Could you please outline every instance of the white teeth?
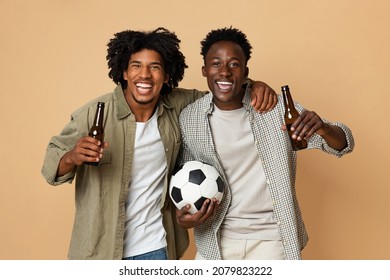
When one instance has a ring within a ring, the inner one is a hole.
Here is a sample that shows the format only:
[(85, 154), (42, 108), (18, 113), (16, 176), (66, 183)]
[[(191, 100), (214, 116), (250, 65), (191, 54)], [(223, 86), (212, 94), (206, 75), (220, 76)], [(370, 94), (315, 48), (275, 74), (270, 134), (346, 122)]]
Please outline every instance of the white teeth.
[(224, 81), (219, 81), (215, 83), (217, 84), (219, 89), (222, 91), (227, 91), (231, 89), (233, 85), (233, 83), (232, 82)]
[(217, 84), (226, 85), (233, 85), (231, 84), (233, 83), (224, 81), (221, 81), (217, 82)]
[(137, 83), (136, 86), (142, 88), (152, 88), (152, 85), (147, 83)]

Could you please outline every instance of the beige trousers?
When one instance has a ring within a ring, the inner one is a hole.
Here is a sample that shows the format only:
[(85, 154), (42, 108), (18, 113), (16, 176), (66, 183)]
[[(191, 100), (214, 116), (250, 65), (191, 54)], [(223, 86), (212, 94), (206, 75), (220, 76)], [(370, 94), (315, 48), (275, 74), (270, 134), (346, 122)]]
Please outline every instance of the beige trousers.
[[(285, 258), (283, 246), (282, 241), (266, 240), (242, 240), (225, 238), (221, 238), (221, 252), (223, 260), (284, 260)], [(197, 253), (194, 260), (205, 260), (197, 251)]]

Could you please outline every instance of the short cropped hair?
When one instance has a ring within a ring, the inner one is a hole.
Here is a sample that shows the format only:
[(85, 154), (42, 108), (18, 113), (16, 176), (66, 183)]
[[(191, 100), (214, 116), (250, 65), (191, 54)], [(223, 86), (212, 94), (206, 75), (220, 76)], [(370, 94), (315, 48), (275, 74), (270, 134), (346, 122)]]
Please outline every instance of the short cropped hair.
[(220, 41), (230, 41), (235, 43), (239, 45), (242, 49), (244, 53), (247, 63), (251, 56), (251, 51), (252, 47), (244, 33), (237, 29), (232, 27), (228, 27), (230, 28), (225, 28), (213, 30), (209, 32), (206, 36), (201, 42), (201, 55), (203, 56), (203, 60), (205, 61), (207, 53), (212, 45)]

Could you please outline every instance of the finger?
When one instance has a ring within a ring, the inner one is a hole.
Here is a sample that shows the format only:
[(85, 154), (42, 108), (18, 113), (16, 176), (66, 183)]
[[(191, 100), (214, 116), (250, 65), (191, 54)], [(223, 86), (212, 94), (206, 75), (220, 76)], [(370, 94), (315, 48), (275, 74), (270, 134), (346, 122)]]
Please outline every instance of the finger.
[(278, 101), (278, 96), (275, 92), (273, 95), (273, 101), (271, 105), (271, 108), (268, 110), (271, 110), (277, 105)]
[(203, 204), (201, 208), (201, 209), (193, 214), (187, 213), (182, 216), (181, 215), (181, 220), (182, 224), (184, 224), (188, 227), (193, 227), (202, 224), (207, 217), (208, 217), (207, 214), (210, 201), (210, 199), (207, 199)]
[(92, 139), (96, 141), (92, 142), (84, 142), (84, 146), (83, 146), (84, 148), (98, 153), (102, 153), (103, 152), (103, 148), (100, 141), (95, 139)]
[(257, 101), (257, 97), (255, 96), (253, 96), (250, 104), (251, 104), (252, 107), (256, 108)]
[(220, 203), (219, 201), (215, 199), (214, 209), (213, 210), (213, 214), (212, 212), (213, 215), (217, 213), (218, 209), (219, 209)]
[(291, 126), (291, 130), (294, 131), (295, 131), (304, 119), (307, 113), (306, 111), (305, 111), (301, 113), (292, 124)]
[(91, 144), (86, 147), (81, 147), (77, 149), (77, 152), (81, 155), (87, 158), (95, 158), (99, 159), (102, 157), (103, 149), (95, 145)]
[(189, 210), (191, 206), (190, 204), (187, 204), (180, 209), (176, 210), (176, 213), (177, 217), (183, 217), (189, 213)]
[(213, 216), (217, 214), (215, 213), (217, 213), (219, 208), (219, 204), (215, 204), (217, 205), (215, 206), (212, 214)]
[(217, 200), (214, 197), (211, 201), (210, 199), (209, 205), (208, 205), (206, 213), (203, 215), (199, 221), (199, 225), (200, 224), (204, 223), (207, 219), (215, 213), (217, 213), (216, 212), (218, 208)]
[(272, 102), (272, 95), (269, 89), (266, 89), (263, 95), (263, 99), (258, 110), (256, 110), (260, 112), (264, 112), (268, 111), (269, 107), (269, 103)]
[(257, 96), (256, 98), (256, 102), (253, 107), (255, 111), (260, 112), (262, 107), (264, 107), (263, 104), (265, 101), (265, 99), (266, 97), (264, 92), (263, 94), (260, 95), (262, 96)]
[(211, 201), (210, 199), (206, 199), (203, 203), (201, 209), (194, 214), (194, 217), (198, 220), (199, 220), (206, 214)]
[(254, 110), (259, 111), (260, 108), (263, 102), (264, 96), (265, 95), (264, 88), (258, 88), (252, 87), (251, 92), (251, 98), (252, 100), (251, 105), (253, 106)]
[[(98, 153), (96, 154), (89, 155), (85, 154), (81, 154), (79, 157), (80, 160), (84, 162), (99, 162), (102, 156), (103, 155)], [(87, 153), (89, 153), (92, 151), (88, 150), (87, 149)]]
[(85, 137), (80, 138), (78, 143), (80, 143), (82, 145), (93, 145), (100, 146), (101, 144), (101, 142), (97, 139), (89, 136), (85, 136)]
[(307, 116), (308, 112), (307, 111), (303, 111), (292, 124), (290, 129), (295, 133), (292, 134), (292, 138), (295, 139), (297, 138), (303, 127), (307, 121)]
[(277, 102), (275, 101), (277, 101), (276, 94), (273, 92), (272, 91), (269, 95), (268, 102), (265, 107), (264, 111), (268, 112), (274, 108)]
[(293, 131), (292, 138), (294, 139), (301, 140), (297, 138), (303, 133), (304, 133), (303, 130), (305, 126), (306, 123), (304, 118), (298, 119), (295, 121), (292, 126), (291, 129)]
[(307, 140), (321, 128), (323, 124), (322, 125), (322, 120), (318, 119), (312, 119), (307, 123), (307, 127), (305, 132), (304, 130), (304, 134), (299, 136), (300, 137)]
[(302, 114), (302, 119), (300, 123), (294, 133), (296, 137), (296, 139), (300, 141), (301, 140), (305, 138), (307, 138), (307, 139), (311, 137), (313, 133), (321, 127), (321, 119), (317, 116), (315, 112), (304, 112), (306, 113)]
[(195, 225), (195, 224), (192, 220), (192, 215), (188, 212), (191, 206), (189, 204), (180, 209), (176, 209), (176, 219), (179, 225), (183, 227), (188, 229), (194, 227)]
[(81, 139), (77, 142), (75, 147), (83, 149), (86, 149), (98, 152), (102, 152), (102, 148), (100, 146), (100, 141), (91, 137), (86, 137)]

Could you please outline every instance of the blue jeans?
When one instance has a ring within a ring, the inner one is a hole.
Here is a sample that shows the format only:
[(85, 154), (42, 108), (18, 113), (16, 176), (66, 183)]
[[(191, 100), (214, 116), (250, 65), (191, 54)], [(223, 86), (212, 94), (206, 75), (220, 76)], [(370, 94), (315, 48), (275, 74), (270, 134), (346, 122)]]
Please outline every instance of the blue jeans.
[(123, 258), (123, 260), (167, 260), (167, 257), (166, 248), (162, 248), (160, 249), (146, 253), (134, 256), (128, 257)]

